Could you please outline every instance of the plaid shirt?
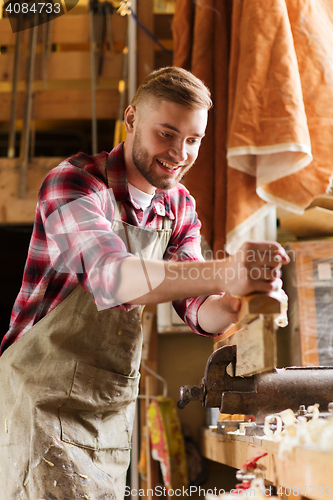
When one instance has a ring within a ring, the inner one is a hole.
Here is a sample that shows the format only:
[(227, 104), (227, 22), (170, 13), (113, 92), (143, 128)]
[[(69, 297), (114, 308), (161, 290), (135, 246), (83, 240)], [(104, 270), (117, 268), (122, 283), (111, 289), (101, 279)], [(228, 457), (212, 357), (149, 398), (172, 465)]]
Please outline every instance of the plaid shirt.
[[(116, 205), (114, 201), (121, 202), (121, 220), (135, 226), (141, 226), (143, 211), (129, 195), (122, 143), (109, 153), (104, 152), (90, 157), (82, 153), (63, 162), (46, 176), (40, 189), (32, 235), (21, 288), (13, 308), (9, 330), (5, 336), (1, 345), (2, 352), (68, 296), (78, 284), (92, 293), (98, 308), (119, 307), (129, 311), (133, 306), (116, 303), (114, 297), (118, 270), (122, 260), (130, 255), (121, 238), (112, 231), (112, 223)], [(179, 184), (170, 190), (156, 190), (145, 225), (147, 229), (162, 229), (165, 215), (171, 220), (172, 233), (164, 258), (175, 260), (203, 260), (200, 248), (200, 224), (195, 211), (195, 202), (183, 185)], [(199, 327), (197, 317), (198, 308), (207, 297), (198, 297), (175, 301), (173, 305), (182, 319), (198, 334), (209, 335)]]

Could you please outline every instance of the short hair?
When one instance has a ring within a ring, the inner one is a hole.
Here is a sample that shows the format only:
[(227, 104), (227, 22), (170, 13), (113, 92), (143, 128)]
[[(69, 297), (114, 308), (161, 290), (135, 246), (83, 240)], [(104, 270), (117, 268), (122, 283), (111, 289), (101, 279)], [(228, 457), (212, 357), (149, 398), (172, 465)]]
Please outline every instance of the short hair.
[(151, 97), (172, 102), (183, 105), (192, 109), (205, 109), (209, 110), (212, 106), (211, 93), (204, 83), (190, 72), (182, 68), (172, 66), (162, 68), (154, 71), (145, 78), (137, 90), (134, 96), (131, 104), (136, 107)]

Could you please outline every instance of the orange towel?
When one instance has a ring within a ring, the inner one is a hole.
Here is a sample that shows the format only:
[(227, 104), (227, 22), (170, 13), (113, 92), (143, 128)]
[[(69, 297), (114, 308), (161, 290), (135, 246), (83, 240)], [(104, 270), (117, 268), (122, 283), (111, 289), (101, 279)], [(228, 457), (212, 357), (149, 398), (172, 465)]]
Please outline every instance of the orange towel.
[(333, 5), (331, 0), (287, 0), (268, 0), (234, 2), (229, 89), (228, 149), (228, 191), (227, 249), (233, 251), (233, 242), (240, 233), (255, 225), (268, 211), (268, 202), (300, 214), (310, 204), (313, 198), (327, 191), (333, 172), (333, 163), (330, 158), (333, 152), (333, 59)]
[[(212, 143), (213, 156), (200, 153), (199, 162), (214, 164), (206, 167), (216, 189), (203, 190), (202, 178), (207, 170), (203, 168), (200, 177), (196, 169), (197, 180), (189, 176), (189, 189), (197, 199), (199, 216), (203, 223), (203, 231), (214, 245), (215, 252), (221, 248), (222, 241), (226, 242), (227, 250), (232, 253), (239, 243), (240, 235), (256, 225), (270, 210), (273, 205), (301, 213), (315, 197), (326, 192), (333, 174), (333, 2), (329, 0), (241, 0), (233, 2), (232, 20), (223, 33), (221, 29), (230, 2), (226, 0), (201, 2), (191, 14), (196, 26), (209, 29), (209, 33), (188, 29), (181, 36), (178, 32), (183, 21), (177, 16), (177, 8), (186, 3), (193, 5), (190, 0), (177, 0), (175, 20), (175, 65), (181, 60), (177, 50), (178, 40), (192, 33), (192, 41), (190, 54), (191, 70), (212, 88), (214, 103), (212, 131), (208, 130), (209, 139)], [(218, 141), (221, 154), (225, 137), (223, 118), (227, 115), (227, 166), (217, 153)], [(206, 231), (204, 200), (212, 199), (211, 214), (213, 227)], [(208, 53), (205, 58), (197, 47), (208, 35), (212, 41), (210, 50), (215, 64)], [(229, 73), (222, 71), (217, 61), (227, 61), (230, 56)], [(214, 20), (207, 27), (207, 8), (212, 8)], [(225, 212), (215, 210), (216, 203), (223, 207), (221, 199), (227, 197)], [(227, 104), (224, 99), (227, 86), (229, 98)], [(230, 39), (230, 52), (226, 40)], [(203, 15), (205, 22), (199, 23)], [(218, 213), (222, 215), (219, 222)]]
[(230, 35), (231, 13), (231, 0), (206, 0), (198, 2), (191, 0), (177, 0), (173, 24), (174, 50), (174, 65), (190, 70), (197, 76), (202, 79), (212, 92), (214, 107), (210, 112), (208, 125), (205, 136), (200, 149), (200, 153), (195, 165), (185, 177), (185, 184), (197, 201), (197, 209), (202, 225), (202, 233), (215, 252), (224, 248), (225, 240), (226, 206), (226, 186), (227, 164), (226, 156), (227, 134), (229, 44)]

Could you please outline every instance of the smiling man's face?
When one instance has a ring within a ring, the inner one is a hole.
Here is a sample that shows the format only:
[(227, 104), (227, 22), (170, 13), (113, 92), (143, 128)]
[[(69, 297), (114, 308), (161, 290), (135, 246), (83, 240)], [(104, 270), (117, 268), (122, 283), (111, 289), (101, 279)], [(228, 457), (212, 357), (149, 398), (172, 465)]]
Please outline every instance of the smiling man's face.
[(127, 138), (125, 144), (125, 159), (129, 182), (142, 191), (152, 193), (154, 188), (169, 189), (176, 185), (191, 167), (197, 158), (201, 141), (207, 124), (207, 109), (192, 109), (179, 104), (164, 100), (153, 99), (144, 109), (136, 109), (130, 105), (124, 116), (127, 121)]

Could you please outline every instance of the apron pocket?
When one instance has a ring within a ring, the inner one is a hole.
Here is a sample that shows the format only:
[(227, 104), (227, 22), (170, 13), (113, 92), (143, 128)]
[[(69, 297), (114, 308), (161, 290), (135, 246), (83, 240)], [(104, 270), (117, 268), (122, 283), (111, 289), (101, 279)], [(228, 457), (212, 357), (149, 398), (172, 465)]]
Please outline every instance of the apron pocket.
[(136, 377), (129, 377), (97, 368), (78, 362), (76, 365), (73, 382), (68, 400), (59, 410), (59, 416), (61, 427), (61, 437), (62, 441), (79, 446), (96, 450), (109, 449), (129, 449), (131, 445), (131, 438), (136, 399), (138, 392), (138, 385), (140, 374)]

